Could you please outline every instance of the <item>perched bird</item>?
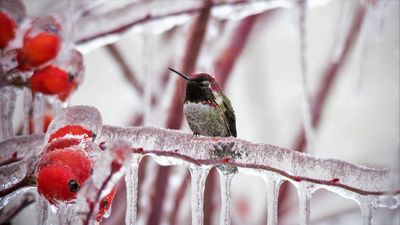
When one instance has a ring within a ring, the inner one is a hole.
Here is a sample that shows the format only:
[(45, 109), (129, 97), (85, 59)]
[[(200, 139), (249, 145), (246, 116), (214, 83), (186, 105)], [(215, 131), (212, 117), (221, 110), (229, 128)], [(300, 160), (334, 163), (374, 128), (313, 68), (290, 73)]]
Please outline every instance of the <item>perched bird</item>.
[(189, 77), (171, 68), (168, 69), (177, 74), (187, 81), (185, 98), (184, 103), (184, 114), (189, 125), (194, 134), (206, 136), (218, 136), (220, 137), (237, 136), (236, 127), (235, 115), (229, 99), (224, 95), (217, 81), (211, 76), (205, 73), (197, 73)]
[[(177, 74), (187, 81), (185, 98), (184, 103), (184, 113), (189, 126), (195, 135), (199, 135), (217, 137), (222, 137), (237, 136), (235, 115), (229, 99), (224, 95), (217, 81), (211, 76), (209, 74), (201, 73), (194, 74), (189, 77), (171, 68), (168, 69)], [(213, 154), (216, 159), (235, 158), (240, 157), (240, 154), (232, 150), (232, 145), (221, 144), (223, 145), (216, 145)], [(237, 172), (237, 167), (230, 165), (218, 165), (217, 167), (225, 174)]]

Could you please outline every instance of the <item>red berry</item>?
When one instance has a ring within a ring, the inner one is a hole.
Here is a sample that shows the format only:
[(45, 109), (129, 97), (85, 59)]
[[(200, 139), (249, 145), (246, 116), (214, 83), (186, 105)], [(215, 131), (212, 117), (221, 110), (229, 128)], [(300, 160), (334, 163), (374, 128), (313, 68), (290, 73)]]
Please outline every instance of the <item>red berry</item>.
[(68, 125), (59, 129), (54, 133), (50, 135), (49, 142), (54, 141), (52, 140), (57, 139), (63, 137), (67, 135), (82, 136), (84, 139), (89, 138), (93, 138), (94, 136), (93, 132), (81, 126), (77, 125)]
[(43, 167), (39, 170), (38, 175), (37, 181), (38, 187), (37, 185), (38, 192), (46, 198), (51, 204), (56, 204), (60, 201), (68, 201), (72, 200), (76, 198), (76, 194), (82, 185), (82, 182), (78, 180), (77, 176), (64, 166), (54, 165), (56, 166), (49, 166)]
[(59, 149), (61, 150), (56, 150), (49, 152), (45, 152), (40, 161), (38, 167), (40, 169), (49, 166), (60, 166), (64, 167), (74, 174), (78, 179), (78, 181), (83, 182), (90, 176), (92, 169), (92, 163), (88, 156), (82, 151), (71, 149)]
[(50, 152), (44, 154), (38, 165), (38, 173), (37, 178), (38, 190), (51, 204), (56, 204), (60, 201), (69, 201), (76, 198), (76, 194), (79, 189), (88, 178), (92, 171), (92, 163), (85, 153), (81, 151), (68, 149), (64, 149), (62, 150), (57, 150)]
[(0, 11), (0, 49), (4, 49), (13, 38), (14, 40), (16, 29), (16, 25), (15, 21), (6, 14), (5, 13)]
[(96, 220), (100, 223), (104, 215), (110, 207), (115, 195), (116, 191), (116, 187), (114, 186), (110, 193), (101, 200), (100, 203), (99, 207), (99, 211), (97, 215)]
[(59, 36), (55, 34), (48, 32), (42, 32), (34, 36), (25, 35), (23, 43), (22, 55), (20, 63), (25, 64), (32, 67), (37, 67), (55, 58), (57, 55), (60, 47), (61, 41)]
[(48, 66), (43, 69), (35, 72), (30, 79), (29, 82), (32, 92), (38, 92), (51, 95), (58, 94), (63, 94), (68, 93), (74, 88), (74, 83), (70, 79), (68, 73), (54, 66)]
[(81, 143), (81, 140), (76, 138), (61, 138), (53, 141), (47, 145), (44, 151), (46, 154), (46, 152), (50, 152), (58, 149), (62, 149), (77, 145)]

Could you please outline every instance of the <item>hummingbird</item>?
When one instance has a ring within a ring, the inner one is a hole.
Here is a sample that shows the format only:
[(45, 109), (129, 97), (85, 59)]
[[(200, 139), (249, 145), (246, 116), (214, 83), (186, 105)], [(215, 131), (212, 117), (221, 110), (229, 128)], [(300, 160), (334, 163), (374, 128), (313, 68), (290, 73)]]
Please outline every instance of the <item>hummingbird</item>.
[[(211, 75), (204, 73), (197, 73), (190, 76), (185, 75), (171, 68), (168, 69), (177, 74), (187, 81), (186, 86), (186, 91), (184, 103), (184, 113), (189, 126), (195, 135), (199, 135), (217, 137), (237, 137), (235, 114), (230, 101), (223, 93), (218, 83)], [(239, 153), (231, 150), (233, 145), (229, 145), (222, 144), (221, 146), (217, 145), (214, 150), (213, 153), (216, 159), (233, 158), (241, 157)], [(225, 174), (234, 173), (237, 171), (237, 167), (230, 165), (219, 165), (216, 167)]]
[(218, 83), (211, 75), (204, 73), (196, 73), (189, 77), (169, 67), (169, 70), (177, 74), (187, 81), (185, 98), (184, 103), (184, 113), (189, 126), (195, 135), (199, 135), (217, 137), (228, 137), (230, 136), (237, 137), (235, 115), (229, 99), (223, 93)]

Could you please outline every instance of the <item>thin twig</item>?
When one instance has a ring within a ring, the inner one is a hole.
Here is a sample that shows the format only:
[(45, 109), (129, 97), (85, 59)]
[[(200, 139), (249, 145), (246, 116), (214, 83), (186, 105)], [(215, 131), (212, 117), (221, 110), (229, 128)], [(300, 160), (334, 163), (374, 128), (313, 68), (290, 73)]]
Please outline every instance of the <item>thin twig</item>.
[(102, 193), (111, 179), (114, 174), (117, 170), (114, 165), (115, 164), (111, 164), (111, 169), (110, 173), (104, 181), (101, 186), (97, 193), (96, 197), (94, 202), (90, 202), (89, 212), (86, 215), (86, 217), (83, 223), (84, 225), (88, 225), (90, 223), (93, 212), (94, 214), (95, 207), (98, 207), (98, 204), (96, 204), (100, 201), (100, 197)]
[(137, 92), (141, 95), (144, 93), (143, 86), (138, 80), (136, 75), (133, 71), (128, 64), (120, 51), (116, 45), (117, 44), (110, 44), (106, 46), (106, 47), (111, 56), (116, 60), (114, 61), (118, 64), (122, 71), (122, 73), (126, 79)]
[(25, 187), (32, 187), (36, 186), (36, 179), (35, 177), (31, 175), (26, 175), (22, 180), (11, 186), (7, 188), (0, 190), (0, 198), (4, 197), (5, 196), (14, 192), (15, 191)]
[(11, 157), (2, 161), (0, 161), (0, 167), (12, 164), (13, 163), (18, 162), (24, 159), (22, 157), (18, 157), (17, 154), (17, 152), (14, 152), (11, 156)]

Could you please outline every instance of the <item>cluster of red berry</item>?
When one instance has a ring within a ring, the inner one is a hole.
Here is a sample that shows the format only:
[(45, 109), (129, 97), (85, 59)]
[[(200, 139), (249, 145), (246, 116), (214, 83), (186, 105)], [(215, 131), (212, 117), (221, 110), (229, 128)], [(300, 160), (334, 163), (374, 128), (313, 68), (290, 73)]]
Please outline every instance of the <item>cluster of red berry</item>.
[(83, 63), (82, 56), (76, 49), (67, 49), (63, 48), (63, 54), (60, 54), (63, 43), (63, 27), (61, 24), (61, 19), (55, 16), (47, 16), (34, 19), (30, 21), (27, 27), (17, 23), (17, 22), (7, 10), (2, 8), (0, 11), (0, 48), (2, 60), (8, 62), (8, 65), (2, 65), (3, 76), (10, 76), (16, 73), (22, 73), (29, 74), (27, 80), (18, 84), (27, 86), (31, 89), (33, 93), (42, 93), (48, 95), (57, 95), (61, 100), (65, 100), (76, 87), (80, 81), (83, 71)]
[[(40, 157), (36, 172), (37, 174), (37, 191), (52, 204), (67, 203), (73, 202), (76, 198), (77, 193), (82, 186), (92, 173), (93, 167), (93, 161), (86, 147), (85, 142), (94, 140), (95, 136), (93, 132), (79, 125), (68, 125), (59, 129), (51, 135), (47, 144)], [(110, 206), (116, 191), (114, 186), (111, 192), (100, 201), (98, 214), (96, 218), (99, 222)]]

